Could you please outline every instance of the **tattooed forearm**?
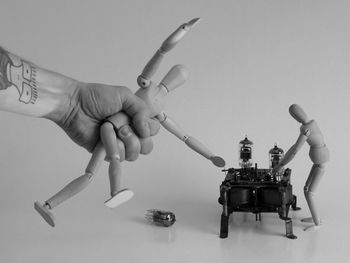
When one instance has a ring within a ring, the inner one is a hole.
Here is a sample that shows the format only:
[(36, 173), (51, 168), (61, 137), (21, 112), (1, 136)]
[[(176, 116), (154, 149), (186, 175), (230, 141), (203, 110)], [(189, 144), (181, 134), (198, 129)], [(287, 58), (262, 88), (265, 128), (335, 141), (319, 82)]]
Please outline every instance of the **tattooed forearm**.
[(36, 67), (30, 63), (25, 61), (21, 59), (16, 56), (12, 55), (0, 47), (0, 91), (5, 90), (9, 88), (16, 88), (19, 94), (19, 101), (23, 103), (29, 104), (29, 103), (33, 104), (36, 102), (38, 95), (36, 80)]
[(48, 70), (38, 66), (0, 47), (0, 111), (7, 111), (37, 117), (43, 117), (53, 120), (57, 120), (61, 119), (70, 107), (71, 99), (77, 88), (78, 81), (53, 71)]

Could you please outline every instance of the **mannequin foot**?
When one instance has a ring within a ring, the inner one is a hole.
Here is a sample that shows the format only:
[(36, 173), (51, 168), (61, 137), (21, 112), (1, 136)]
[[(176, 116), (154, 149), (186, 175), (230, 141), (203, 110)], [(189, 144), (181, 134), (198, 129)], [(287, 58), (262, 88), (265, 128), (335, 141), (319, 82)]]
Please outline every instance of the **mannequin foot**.
[[(320, 228), (321, 224), (322, 224), (322, 220), (320, 218), (319, 221), (317, 225), (307, 226), (309, 227), (304, 228), (304, 231), (314, 231)], [(300, 221), (304, 222), (309, 223), (314, 223), (314, 222), (313, 218), (305, 218)]]
[(131, 190), (127, 189), (124, 189), (120, 191), (115, 195), (113, 196), (104, 203), (106, 206), (110, 208), (114, 208), (126, 202), (132, 198), (134, 194)]
[(41, 205), (38, 201), (34, 203), (34, 207), (35, 209), (48, 224), (53, 227), (55, 226), (54, 217), (53, 215), (45, 205)]

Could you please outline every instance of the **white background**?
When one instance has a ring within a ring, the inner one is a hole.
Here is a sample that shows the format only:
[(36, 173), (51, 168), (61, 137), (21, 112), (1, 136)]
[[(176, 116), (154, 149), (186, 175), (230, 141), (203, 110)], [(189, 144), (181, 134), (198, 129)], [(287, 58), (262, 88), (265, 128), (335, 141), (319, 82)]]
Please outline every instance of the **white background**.
[[(226, 159), (227, 167), (238, 167), (238, 143), (246, 134), (254, 143), (254, 160), (262, 169), (268, 165), (268, 151), (276, 143), (286, 151), (298, 137), (299, 125), (288, 113), (289, 104), (297, 103), (319, 123), (331, 153), (331, 159), (316, 196), (325, 225), (317, 232), (304, 232), (305, 223), (298, 221), (309, 214), (303, 195), (303, 187), (311, 166), (306, 145), (289, 166), (292, 170), (292, 183), (303, 211), (291, 213), (297, 240), (289, 240), (284, 237), (284, 223), (274, 214), (263, 214), (263, 222), (256, 222), (253, 214), (235, 214), (231, 220), (229, 237), (225, 241), (218, 238), (221, 208), (217, 201), (224, 174), (205, 159), (191, 151), (174, 137), (163, 130), (154, 138), (155, 148), (151, 155), (140, 157), (135, 163), (123, 163), (123, 185), (134, 190), (136, 195), (130, 202), (114, 210), (110, 210), (103, 205), (109, 191), (106, 163), (101, 169), (93, 184), (78, 196), (54, 210), (57, 222), (56, 228), (49, 227), (33, 209), (34, 200), (44, 201), (68, 182), (82, 173), (90, 156), (85, 150), (74, 145), (61, 129), (50, 121), (1, 112), (0, 161), (0, 262), (231, 262), (239, 260), (243, 262), (345, 262), (348, 250), (350, 223), (348, 184), (349, 119), (344, 116), (349, 112), (350, 60), (350, 5), (348, 1), (284, 1), (278, 0), (258, 1), (69, 1), (26, 1), (2, 0), (0, 4), (0, 43), (4, 48), (41, 66), (83, 81), (125, 85), (136, 91), (136, 78), (145, 64), (166, 37), (181, 24), (195, 17), (202, 17), (201, 21), (172, 52), (167, 55), (155, 79), (159, 81), (172, 65), (182, 63), (188, 67), (191, 75), (188, 82), (169, 96), (166, 110), (183, 128), (206, 144), (211, 149)], [(170, 228), (162, 228), (148, 224), (143, 217), (149, 207), (174, 211), (178, 221)]]

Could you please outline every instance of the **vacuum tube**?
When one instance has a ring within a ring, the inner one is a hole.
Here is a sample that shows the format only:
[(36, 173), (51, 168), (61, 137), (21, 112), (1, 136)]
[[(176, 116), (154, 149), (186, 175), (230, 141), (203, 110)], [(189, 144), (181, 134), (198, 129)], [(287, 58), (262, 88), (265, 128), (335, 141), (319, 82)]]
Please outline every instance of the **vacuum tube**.
[(252, 166), (252, 154), (253, 142), (247, 139), (249, 138), (245, 137), (245, 139), (239, 142), (239, 154), (240, 158), (239, 161), (239, 165), (243, 168), (248, 168)]
[(272, 169), (280, 162), (284, 155), (284, 151), (275, 144), (273, 148), (269, 151), (269, 167)]

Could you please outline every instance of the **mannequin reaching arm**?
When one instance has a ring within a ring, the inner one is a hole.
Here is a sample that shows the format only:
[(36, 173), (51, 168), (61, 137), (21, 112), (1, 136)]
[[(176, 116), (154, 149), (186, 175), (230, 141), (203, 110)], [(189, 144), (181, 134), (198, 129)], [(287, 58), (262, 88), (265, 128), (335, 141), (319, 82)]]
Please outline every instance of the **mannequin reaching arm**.
[(293, 160), (295, 156), (303, 146), (307, 139), (308, 138), (306, 134), (301, 133), (298, 138), (295, 144), (294, 143), (286, 153), (282, 159), (274, 168), (272, 172), (275, 174), (286, 165), (291, 161)]

